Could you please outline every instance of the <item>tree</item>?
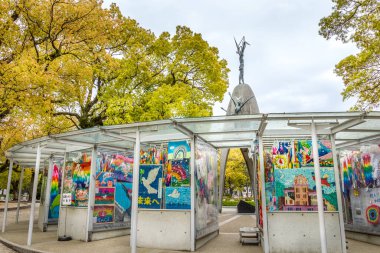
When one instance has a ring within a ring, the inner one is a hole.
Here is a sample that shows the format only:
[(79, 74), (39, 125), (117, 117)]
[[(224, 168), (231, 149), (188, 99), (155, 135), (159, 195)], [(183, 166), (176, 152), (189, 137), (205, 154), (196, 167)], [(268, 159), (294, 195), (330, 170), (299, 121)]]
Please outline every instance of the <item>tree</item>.
[(193, 33), (189, 28), (178, 26), (175, 35), (171, 37), (169, 33), (163, 33), (158, 38), (153, 40), (143, 53), (139, 55), (132, 51), (125, 52), (130, 56), (124, 58), (120, 64), (130, 66), (122, 68), (124, 72), (120, 75), (115, 83), (111, 84), (102, 99), (108, 101), (107, 112), (107, 124), (122, 123), (137, 121), (157, 120), (178, 117), (210, 116), (212, 112), (212, 105), (217, 101), (221, 101), (226, 90), (228, 68), (226, 66), (226, 61), (219, 59), (217, 49), (209, 46), (207, 42), (203, 40), (200, 34)]
[(356, 105), (351, 109), (358, 110), (370, 110), (380, 106), (380, 4), (379, 0), (333, 0), (334, 5), (332, 13), (327, 17), (322, 18), (320, 22), (320, 34), (327, 39), (334, 37), (339, 40), (345, 43), (351, 42), (356, 44), (360, 51), (358, 54), (348, 56), (337, 64), (335, 70), (338, 76), (342, 77), (345, 85), (344, 91), (342, 93), (344, 101), (351, 97), (358, 97)]
[(0, 158), (4, 161), (4, 152), (16, 143), (45, 135), (59, 133), (70, 130), (90, 127), (107, 124), (115, 124), (180, 117), (210, 116), (212, 112), (212, 105), (217, 101), (221, 101), (227, 88), (227, 78), (228, 70), (226, 61), (219, 58), (218, 50), (207, 43), (200, 34), (195, 33), (188, 28), (179, 26), (173, 36), (166, 32), (158, 36), (143, 28), (134, 20), (123, 16), (117, 6), (113, 4), (108, 8), (103, 8), (101, 0), (0, 0), (0, 152)]
[[(14, 199), (18, 199), (19, 198), (18, 193), (19, 182), (21, 174), (21, 168), (16, 164), (14, 164), (13, 167), (10, 189), (10, 193), (13, 193)], [(24, 171), (23, 183), (22, 188), (23, 191), (27, 191), (29, 194), (30, 197), (32, 193), (32, 189), (31, 189), (33, 177), (32, 176), (34, 170), (28, 169), (28, 168), (24, 170)], [(6, 189), (7, 185), (9, 168), (9, 162), (7, 159), (6, 163), (0, 165), (0, 189)], [(39, 181), (43, 180), (40, 176)]]
[(69, 121), (77, 128), (85, 128), (99, 125), (188, 116), (211, 116), (213, 102), (221, 101), (227, 86), (227, 72), (226, 61), (219, 58), (217, 49), (209, 46), (200, 34), (194, 33), (187, 27), (178, 27), (174, 37), (166, 32), (157, 37), (151, 32), (139, 26), (136, 21), (123, 16), (115, 3), (108, 9), (102, 8), (102, 1), (92, 0), (63, 0), (35, 1), (19, 1), (1, 2), (2, 8), (1, 16), (5, 21), (0, 28), (0, 33), (5, 38), (0, 45), (0, 61), (4, 70), (0, 75), (0, 96), (5, 99), (0, 110), (0, 120), (6, 118), (16, 110), (44, 117), (60, 117), (65, 121)]
[(241, 153), (240, 149), (230, 149), (230, 154), (229, 152), (228, 160), (226, 165), (225, 186), (226, 189), (228, 189), (230, 195), (232, 195), (233, 191), (236, 190), (242, 191), (244, 187), (250, 186), (250, 181), (247, 168), (243, 157)]

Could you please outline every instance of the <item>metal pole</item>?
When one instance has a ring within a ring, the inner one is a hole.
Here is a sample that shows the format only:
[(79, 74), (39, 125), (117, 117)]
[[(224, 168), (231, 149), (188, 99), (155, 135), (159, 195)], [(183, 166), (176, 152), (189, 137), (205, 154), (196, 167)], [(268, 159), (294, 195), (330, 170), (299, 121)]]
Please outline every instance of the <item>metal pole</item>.
[(41, 148), (39, 143), (37, 146), (36, 162), (33, 186), (32, 199), (30, 215), (29, 223), (28, 236), (27, 242), (27, 246), (31, 246), (32, 240), (32, 236), (34, 219), (35, 207), (37, 191), (38, 182), (39, 172), (40, 162), (41, 152)]
[(90, 176), (89, 190), (88, 199), (88, 206), (87, 219), (86, 238), (86, 242), (90, 241), (89, 240), (89, 232), (93, 230), (93, 218), (92, 220), (94, 207), (95, 199), (95, 189), (96, 175), (97, 155), (97, 148), (95, 145), (92, 149), (91, 163)]
[(2, 233), (6, 232), (5, 231), (5, 227), (7, 222), (8, 202), (9, 204), (10, 187), (12, 174), (13, 168), (13, 158), (10, 158), (10, 162), (8, 174), (7, 189), (6, 193), (6, 197), (4, 209), (3, 223), (2, 226)]
[(336, 189), (338, 204), (339, 219), (340, 223), (341, 240), (342, 248), (342, 253), (347, 253), (345, 239), (346, 241), (345, 233), (343, 217), (343, 211), (342, 198), (340, 182), (338, 164), (338, 159), (336, 149), (335, 141), (335, 137), (336, 136), (332, 135), (330, 137), (332, 148), (333, 159), (334, 169), (335, 181)]
[(195, 143), (195, 137), (194, 134), (191, 138), (191, 142), (190, 144), (191, 148), (190, 152), (191, 152), (190, 168), (191, 172), (190, 175), (191, 179), (191, 185), (190, 183), (191, 189), (191, 196), (190, 194), (191, 200), (191, 214), (190, 218), (191, 222), (190, 227), (191, 225), (190, 231), (191, 231), (190, 235), (190, 239), (191, 245), (190, 244), (191, 251), (195, 251), (195, 240), (196, 236), (195, 219), (195, 148), (196, 150)]
[(256, 227), (258, 227), (259, 216), (258, 201), (258, 196), (257, 192), (258, 186), (257, 188), (258, 183), (257, 178), (257, 154), (254, 154), (252, 158), (253, 160), (254, 172), (253, 170), (254, 176), (253, 174), (254, 179), (254, 183), (252, 187), (252, 191), (254, 195), (255, 206), (256, 220)]
[(48, 218), (50, 202), (51, 188), (53, 166), (54, 166), (52, 157), (50, 157), (49, 160), (49, 165), (48, 170), (47, 181), (45, 190), (44, 209), (44, 224), (47, 224), (48, 222)]
[(133, 181), (132, 200), (131, 221), (131, 235), (130, 239), (131, 253), (136, 253), (137, 251), (137, 237), (138, 205), (138, 201), (139, 181), (139, 177), (140, 155), (140, 133), (138, 129), (136, 131), (136, 140), (134, 154), (133, 175)]
[(316, 128), (314, 121), (312, 121), (311, 128), (312, 141), (313, 155), (314, 167), (317, 196), (318, 207), (319, 227), (320, 232), (321, 252), (323, 253), (327, 253), (327, 247), (326, 234), (325, 227), (324, 212), (324, 208), (322, 190), (320, 171), (319, 158), (318, 148), (318, 144)]
[(22, 187), (23, 183), (24, 171), (26, 169), (22, 168), (21, 174), (20, 176), (19, 187), (18, 200), (16, 214), (16, 223), (18, 223), (19, 219), (20, 202), (22, 200), (20, 199), (22, 192)]
[(266, 203), (265, 188), (265, 181), (264, 160), (264, 149), (263, 140), (261, 136), (259, 136), (259, 153), (260, 175), (262, 190), (261, 192), (262, 204), (263, 227), (264, 247), (264, 253), (269, 253), (269, 240), (268, 231)]
[[(63, 208), (65, 207), (65, 218), (64, 222), (65, 226), (65, 231), (66, 229), (66, 225), (67, 209), (65, 206), (62, 205), (63, 199), (63, 190), (65, 174), (65, 171), (67, 159), (67, 154), (65, 151), (64, 156), (64, 158), (63, 165), (61, 169), (61, 181), (60, 198), (60, 204), (59, 213), (58, 230), (58, 234), (59, 234), (61, 223), (61, 219), (63, 219)], [(65, 232), (65, 237), (66, 235), (66, 231)]]

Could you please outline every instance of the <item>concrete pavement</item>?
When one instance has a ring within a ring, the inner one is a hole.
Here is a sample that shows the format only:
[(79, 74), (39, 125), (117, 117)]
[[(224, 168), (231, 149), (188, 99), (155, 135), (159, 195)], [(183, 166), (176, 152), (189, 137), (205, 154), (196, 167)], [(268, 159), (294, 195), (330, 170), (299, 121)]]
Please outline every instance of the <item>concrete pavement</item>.
[[(32, 248), (26, 247), (27, 235), (27, 222), (29, 218), (29, 209), (23, 209), (19, 224), (14, 224), (15, 215), (15, 211), (10, 211), (9, 216), (10, 220), (6, 232), (0, 235), (3, 238), (19, 245), (25, 249), (56, 253), (75, 253), (79, 252), (84, 253), (104, 252), (115, 253), (126, 253), (130, 252), (129, 242), (130, 236), (124, 236), (87, 243), (78, 241), (58, 242), (56, 231), (48, 232), (40, 232), (35, 224)], [(222, 213), (219, 217), (220, 235), (195, 252), (214, 253), (261, 253), (263, 252), (260, 246), (250, 245), (241, 245), (239, 241), (239, 228), (246, 226), (254, 226), (256, 222), (255, 215), (237, 214), (236, 209), (228, 208), (224, 208)], [(349, 240), (349, 248), (348, 253), (360, 252), (361, 253), (369, 253), (380, 252), (380, 246), (378, 246), (351, 240)], [(154, 249), (139, 248), (138, 253), (174, 253), (183, 251), (173, 251)], [(0, 252), (11, 253), (15, 252), (6, 248), (0, 243)], [(0, 214), (0, 221), (2, 221), (2, 211)]]

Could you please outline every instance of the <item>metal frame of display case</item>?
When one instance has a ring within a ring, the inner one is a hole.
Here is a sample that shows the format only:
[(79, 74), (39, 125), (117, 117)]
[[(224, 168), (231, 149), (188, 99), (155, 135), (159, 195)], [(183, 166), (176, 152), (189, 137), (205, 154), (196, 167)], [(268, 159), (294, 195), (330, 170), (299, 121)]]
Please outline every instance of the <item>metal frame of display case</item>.
[[(42, 161), (48, 160), (52, 158), (63, 158), (66, 153), (86, 148), (104, 152), (113, 150), (124, 151), (134, 149), (134, 157), (138, 157), (140, 145), (149, 144), (155, 144), (167, 141), (190, 139), (194, 146), (194, 139), (198, 138), (216, 148), (229, 148), (238, 147), (253, 148), (255, 140), (259, 142), (259, 156), (263, 160), (263, 150), (271, 146), (274, 141), (280, 139), (296, 139), (305, 138), (312, 139), (314, 152), (316, 152), (318, 137), (331, 139), (333, 152), (335, 180), (339, 181), (336, 150), (350, 148), (354, 149), (365, 143), (380, 143), (380, 112), (319, 112), (317, 113), (277, 113), (197, 118), (185, 118), (137, 123), (122, 125), (95, 127), (48, 136), (20, 143), (7, 150), (6, 155), (10, 162), (3, 222), (2, 233), (6, 229), (10, 184), (13, 165), (17, 164), (23, 168), (35, 167), (35, 174), (33, 185), (32, 203), (30, 216), (27, 245), (31, 245), (39, 169)], [(131, 246), (132, 252), (136, 252), (137, 230), (137, 195), (133, 194), (132, 209)], [(346, 252), (340, 186), (336, 183), (338, 201), (342, 252)], [(318, 208), (321, 251), (326, 253), (326, 234), (322, 208)], [(194, 205), (194, 191), (192, 187), (191, 204), (192, 202), (191, 229), (192, 251), (195, 250)], [(318, 163), (314, 163), (316, 174), (318, 206), (323, 206)], [(269, 252), (268, 228), (264, 217), (263, 237), (264, 241), (264, 252)], [(138, 177), (139, 169), (139, 162), (136, 158), (133, 169), (134, 176)], [(191, 166), (194, 166), (194, 149), (191, 150)], [(133, 180), (133, 193), (137, 190), (138, 186), (136, 180)], [(260, 163), (260, 173), (263, 175), (263, 163)], [(90, 196), (93, 196), (94, 187), (90, 187)], [(88, 207), (88, 215), (91, 216), (91, 203)], [(88, 217), (88, 230), (91, 226), (89, 217)], [(266, 210), (264, 201), (262, 210)], [(265, 200), (265, 190), (262, 197)], [(265, 180), (262, 175), (260, 180)], [(45, 198), (49, 195), (47, 191)], [(49, 170), (53, 169), (49, 165)], [(91, 168), (92, 173), (95, 168)], [(266, 211), (262, 213), (266, 215)]]

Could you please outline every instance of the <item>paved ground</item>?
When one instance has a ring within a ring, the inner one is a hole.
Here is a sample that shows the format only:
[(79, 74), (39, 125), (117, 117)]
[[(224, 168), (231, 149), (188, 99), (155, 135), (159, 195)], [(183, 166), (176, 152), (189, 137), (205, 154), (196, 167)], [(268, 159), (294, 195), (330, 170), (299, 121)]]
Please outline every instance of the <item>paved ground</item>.
[[(10, 201), (8, 204), (8, 209), (13, 209), (17, 208), (17, 202), (15, 201)], [(24, 202), (20, 202), (20, 208), (24, 208), (25, 207), (30, 206), (30, 203)], [(0, 201), (0, 211), (3, 211), (5, 204), (5, 202), (4, 201)]]
[[(218, 237), (214, 239), (195, 252), (214, 253), (262, 253), (261, 247), (252, 245), (241, 245), (239, 242), (239, 228), (246, 226), (255, 226), (255, 215), (237, 214), (236, 209), (226, 208), (219, 217), (220, 233)], [(33, 248), (48, 252), (59, 253), (75, 253), (79, 252), (84, 253), (104, 252), (115, 253), (130, 253), (129, 242), (129, 236), (126, 236), (86, 243), (77, 241), (62, 242), (58, 242), (56, 231), (43, 233), (39, 231), (36, 224), (33, 235)], [(21, 245), (26, 245), (27, 231), (27, 222), (29, 218), (29, 209), (22, 209), (20, 212), (20, 221), (18, 225), (14, 224), (15, 218), (15, 211), (9, 211), (9, 225), (6, 233), (0, 234), (3, 238)], [(349, 248), (348, 253), (369, 253), (380, 252), (380, 246), (378, 246), (351, 240), (349, 240)], [(152, 249), (138, 249), (138, 253), (156, 253), (181, 252), (179, 251), (172, 251)], [(16, 253), (10, 250), (0, 243), (0, 253)], [(0, 214), (0, 225), (2, 221), (2, 211)], [(38, 212), (38, 208), (36, 208), (36, 219)]]
[(8, 248), (4, 245), (1, 243), (0, 244), (0, 252), (3, 253), (16, 253), (16, 252)]

